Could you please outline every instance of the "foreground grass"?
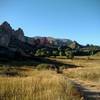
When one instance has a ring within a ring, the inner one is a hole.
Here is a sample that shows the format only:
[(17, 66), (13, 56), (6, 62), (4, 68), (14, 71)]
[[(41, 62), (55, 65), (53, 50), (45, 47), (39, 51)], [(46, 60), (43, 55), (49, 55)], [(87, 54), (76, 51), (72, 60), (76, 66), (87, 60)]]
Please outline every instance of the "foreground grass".
[(66, 79), (65, 78), (64, 76), (54, 73), (56, 72), (50, 71), (40, 71), (34, 70), (36, 71), (30, 71), (27, 73), (33, 73), (29, 76), (25, 77), (12, 77), (4, 76), (0, 76), (0, 100), (81, 100), (80, 95), (75, 88), (75, 86), (70, 82)]

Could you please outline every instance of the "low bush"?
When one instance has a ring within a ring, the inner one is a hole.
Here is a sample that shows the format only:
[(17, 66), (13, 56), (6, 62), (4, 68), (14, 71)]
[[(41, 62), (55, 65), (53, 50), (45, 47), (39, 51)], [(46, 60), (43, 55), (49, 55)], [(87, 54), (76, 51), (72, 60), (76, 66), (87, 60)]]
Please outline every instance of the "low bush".
[(53, 70), (57, 67), (55, 65), (51, 64), (40, 64), (35, 67), (39, 70), (42, 70), (47, 69), (45, 70), (53, 69)]

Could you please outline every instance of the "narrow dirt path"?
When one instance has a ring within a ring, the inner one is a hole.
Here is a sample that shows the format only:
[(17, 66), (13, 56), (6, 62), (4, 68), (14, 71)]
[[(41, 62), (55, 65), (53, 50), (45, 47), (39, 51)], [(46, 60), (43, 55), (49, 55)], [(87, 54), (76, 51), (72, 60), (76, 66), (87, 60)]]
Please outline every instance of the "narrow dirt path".
[(91, 89), (85, 85), (81, 83), (80, 82), (75, 80), (76, 79), (72, 80), (74, 79), (69, 79), (74, 85), (75, 83), (75, 87), (76, 86), (78, 90), (84, 98), (86, 100), (100, 100), (100, 89)]
[(64, 63), (64, 64), (68, 64), (72, 66), (73, 65), (75, 66), (72, 68), (69, 67), (66, 71), (65, 69), (65, 73), (63, 74), (65, 78), (65, 79), (69, 79), (73, 84), (75, 84), (79, 92), (81, 93), (82, 97), (84, 97), (85, 100), (100, 100), (100, 83), (95, 83), (97, 84), (94, 83), (90, 83), (92, 82), (88, 83), (87, 81), (77, 80), (76, 78), (72, 79), (68, 78), (66, 72), (68, 72), (69, 70), (70, 74), (74, 72), (75, 70), (76, 72), (76, 73), (83, 69), (85, 69), (87, 72), (87, 68), (89, 70), (90, 68), (90, 71), (97, 69), (98, 71), (100, 67), (100, 59), (96, 60), (98, 59), (87, 60), (87, 58), (81, 58), (83, 59), (78, 58), (80, 59), (69, 60), (63, 59), (56, 59), (56, 61)]

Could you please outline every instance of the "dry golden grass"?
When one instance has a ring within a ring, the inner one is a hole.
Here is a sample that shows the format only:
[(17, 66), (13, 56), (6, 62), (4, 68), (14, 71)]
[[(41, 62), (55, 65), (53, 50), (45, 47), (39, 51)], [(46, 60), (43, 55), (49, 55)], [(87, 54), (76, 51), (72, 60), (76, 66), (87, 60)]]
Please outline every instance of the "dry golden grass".
[(87, 88), (93, 91), (96, 90), (94, 91), (99, 91), (100, 89), (100, 56), (93, 56), (89, 57), (85, 56), (86, 57), (76, 57), (72, 60), (68, 59), (64, 59), (63, 57), (63, 59), (59, 58), (60, 59), (56, 58), (57, 61), (62, 62), (65, 64), (69, 64), (75, 66), (74, 68), (70, 68), (67, 66), (66, 65), (66, 69), (63, 70), (63, 74), (69, 78), (77, 83), (81, 84), (82, 86)]
[(65, 70), (65, 75), (67, 75), (67, 77), (74, 78), (78, 78), (83, 80), (87, 80), (91, 81), (98, 82), (100, 83), (100, 68), (77, 68), (75, 69), (76, 68), (72, 69)]
[[(68, 67), (70, 66), (66, 66), (66, 69), (64, 71), (65, 75), (70, 78), (78, 78), (83, 80), (87, 80), (95, 82), (98, 82), (100, 85), (100, 57), (95, 56), (87, 57), (89, 56), (86, 56), (82, 57), (74, 57), (76, 58), (72, 60), (68, 59), (66, 59), (62, 58), (64, 59), (58, 58), (56, 58), (56, 62), (57, 61), (61, 62), (65, 64), (73, 65), (73, 67), (75, 66), (75, 68), (71, 68)], [(51, 59), (55, 60), (52, 58), (51, 58)]]
[[(78, 78), (83, 80), (87, 80), (99, 82), (100, 84), (100, 57), (89, 57), (89, 59), (86, 58), (88, 57), (82, 57), (84, 58), (80, 57), (75, 57), (77, 58), (73, 60), (61, 59), (55, 59), (58, 61), (62, 62), (66, 64), (72, 64), (78, 67), (74, 68), (70, 68), (64, 70), (65, 75), (67, 75), (67, 77), (74, 78)], [(67, 68), (67, 66), (65, 67)]]
[[(17, 68), (13, 67), (9, 70), (6, 68), (0, 68), (0, 100), (81, 100), (80, 94), (77, 91), (74, 85), (66, 79), (64, 75), (58, 74), (56, 72), (48, 70), (43, 70), (39, 71), (28, 67), (27, 66), (25, 67)], [(78, 79), (88, 82), (88, 81), (95, 82), (99, 84), (100, 84), (100, 61), (98, 56), (98, 58), (94, 57), (90, 57), (88, 60), (87, 57), (82, 58), (76, 57), (75, 59), (71, 60), (63, 58), (64, 59), (58, 58), (51, 58), (52, 60), (56, 60), (63, 63), (64, 64), (68, 64), (78, 66), (77, 68), (69, 68), (64, 70), (64, 74), (68, 77), (71, 78)], [(15, 73), (15, 76), (12, 77), (12, 74), (13, 74)], [(11, 75), (10, 77), (5, 74)], [(10, 74), (8, 73), (9, 71), (10, 73)], [(91, 83), (88, 84), (91, 85)], [(66, 68), (68, 67), (67, 65)], [(11, 72), (15, 72), (13, 73)], [(94, 86), (93, 84), (92, 86)]]
[(34, 70), (30, 71), (30, 69), (28, 73), (32, 73), (32, 74), (26, 77), (9, 77), (5, 76), (7, 77), (0, 76), (0, 100), (79, 100), (81, 99), (79, 94), (75, 88), (73, 84), (66, 79), (65, 78), (65, 77), (52, 71), (39, 71), (35, 70), (34, 72)]

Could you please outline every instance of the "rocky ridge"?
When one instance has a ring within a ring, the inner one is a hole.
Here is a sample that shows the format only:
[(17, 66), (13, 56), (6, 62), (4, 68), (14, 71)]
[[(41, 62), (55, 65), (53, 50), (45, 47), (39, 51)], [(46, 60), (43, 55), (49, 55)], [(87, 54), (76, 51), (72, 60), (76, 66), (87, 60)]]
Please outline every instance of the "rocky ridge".
[[(34, 50), (34, 48), (38, 46), (38, 47), (41, 46), (54, 47), (67, 46), (73, 49), (76, 48), (78, 48), (82, 45), (80, 45), (75, 41), (74, 41), (67, 39), (58, 39), (50, 37), (28, 37), (24, 35), (24, 31), (20, 28), (19, 28), (16, 30), (13, 29), (10, 24), (6, 21), (0, 25), (0, 54), (2, 54), (3, 48), (8, 48), (5, 50), (9, 50), (8, 49), (12, 52), (12, 51), (15, 52), (16, 55), (16, 52), (27, 56), (28, 53), (28, 55), (31, 54)], [(4, 53), (5, 55), (5, 52)]]

